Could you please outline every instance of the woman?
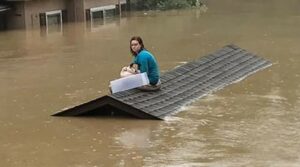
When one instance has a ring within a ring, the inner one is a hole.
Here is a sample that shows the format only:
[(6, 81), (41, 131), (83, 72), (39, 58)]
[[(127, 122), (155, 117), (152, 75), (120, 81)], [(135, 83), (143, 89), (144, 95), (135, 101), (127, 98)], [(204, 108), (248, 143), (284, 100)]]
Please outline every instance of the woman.
[(161, 84), (160, 83), (160, 77), (159, 68), (157, 62), (155, 58), (150, 52), (145, 49), (142, 39), (138, 36), (135, 36), (131, 38), (130, 43), (130, 50), (133, 56), (134, 56), (133, 63), (138, 65), (138, 68), (142, 74), (143, 73), (146, 72), (149, 79), (150, 84), (139, 88), (139, 89), (143, 90), (147, 90), (151, 91), (152, 90), (156, 90), (160, 89)]

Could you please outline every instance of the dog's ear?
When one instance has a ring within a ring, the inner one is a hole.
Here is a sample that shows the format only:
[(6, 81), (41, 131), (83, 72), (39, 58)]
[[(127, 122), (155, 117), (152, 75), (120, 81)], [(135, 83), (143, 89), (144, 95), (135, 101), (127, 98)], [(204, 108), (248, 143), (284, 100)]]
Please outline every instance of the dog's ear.
[(137, 64), (133, 64), (132, 66), (137, 72), (138, 68), (138, 65)]

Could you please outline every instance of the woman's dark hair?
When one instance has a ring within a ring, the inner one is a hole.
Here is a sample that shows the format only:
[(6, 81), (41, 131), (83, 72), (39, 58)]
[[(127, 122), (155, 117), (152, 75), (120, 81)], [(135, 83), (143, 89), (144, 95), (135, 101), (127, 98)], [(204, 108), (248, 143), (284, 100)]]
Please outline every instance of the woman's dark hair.
[(131, 46), (131, 42), (134, 40), (138, 41), (138, 42), (141, 46), (141, 50), (140, 48), (139, 52), (143, 50), (144, 49), (145, 49), (143, 41), (141, 37), (137, 36), (133, 36), (130, 41), (130, 50), (132, 54), (133, 55), (135, 56), (139, 53), (135, 53), (132, 49)]

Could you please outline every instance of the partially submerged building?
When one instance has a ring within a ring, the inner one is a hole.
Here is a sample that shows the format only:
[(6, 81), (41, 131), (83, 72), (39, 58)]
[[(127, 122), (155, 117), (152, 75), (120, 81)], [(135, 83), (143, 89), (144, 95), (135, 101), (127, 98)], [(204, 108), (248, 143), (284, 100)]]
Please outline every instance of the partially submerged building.
[(0, 3), (0, 30), (3, 30), (7, 28), (7, 23), (6, 25), (7, 21), (7, 11), (11, 10), (10, 9), (7, 5), (3, 4)]
[(61, 28), (64, 23), (69, 22), (101, 21), (102, 23), (106, 19), (118, 15), (127, 8), (127, 0), (7, 0), (2, 3), (6, 5), (0, 5), (0, 28), (5, 29), (32, 29), (44, 27), (48, 28), (49, 27), (54, 26), (54, 28)]

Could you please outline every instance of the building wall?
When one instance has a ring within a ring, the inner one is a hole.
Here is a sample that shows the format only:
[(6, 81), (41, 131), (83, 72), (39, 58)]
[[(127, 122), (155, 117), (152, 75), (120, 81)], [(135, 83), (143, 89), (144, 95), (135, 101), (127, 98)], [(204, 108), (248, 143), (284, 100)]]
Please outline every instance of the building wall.
[(12, 5), (12, 10), (10, 10), (7, 14), (7, 28), (10, 29), (24, 29), (25, 27), (25, 17), (24, 2), (14, 2)]
[(85, 20), (84, 13), (84, 0), (74, 0), (75, 2), (75, 9), (76, 9), (74, 13), (75, 17), (75, 22), (81, 22)]
[(6, 17), (7, 17), (5, 13), (1, 13), (0, 11), (0, 31), (3, 30), (5, 30), (7, 28), (7, 24)]
[(118, 4), (118, 0), (85, 0), (84, 3), (84, 8), (87, 9), (95, 7), (97, 7), (109, 5), (114, 5)]
[(68, 16), (68, 20), (71, 22), (77, 22), (84, 21), (84, 0), (67, 0), (67, 6)]
[(110, 5), (114, 5), (118, 4), (118, 0), (84, 0), (84, 18), (86, 18), (86, 12), (85, 12), (86, 10), (91, 8), (105, 6)]
[(66, 1), (62, 0), (34, 0), (32, 1), (26, 1), (24, 5), (25, 11), (25, 28), (28, 29), (35, 28), (39, 28), (40, 26), (40, 21), (39, 14), (42, 13), (43, 13), (56, 10), (67, 10), (67, 6), (68, 8)]
[[(27, 0), (25, 1), (19, 1), (11, 2), (12, 7), (13, 5), (13, 10), (9, 11), (7, 15), (8, 25), (6, 26), (10, 29), (16, 28), (29, 29), (40, 28), (40, 13), (43, 13), (56, 10), (67, 10), (67, 20), (71, 22), (81, 22), (86, 20), (86, 10), (91, 8), (109, 5), (114, 5), (118, 4), (119, 0)], [(126, 2), (126, 0), (120, 0), (122, 3)]]

